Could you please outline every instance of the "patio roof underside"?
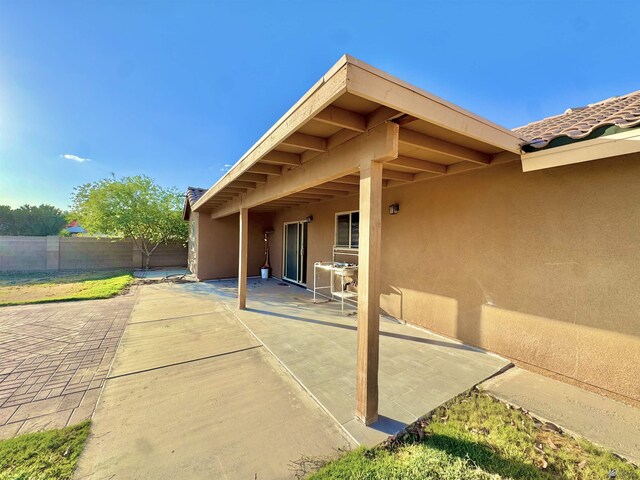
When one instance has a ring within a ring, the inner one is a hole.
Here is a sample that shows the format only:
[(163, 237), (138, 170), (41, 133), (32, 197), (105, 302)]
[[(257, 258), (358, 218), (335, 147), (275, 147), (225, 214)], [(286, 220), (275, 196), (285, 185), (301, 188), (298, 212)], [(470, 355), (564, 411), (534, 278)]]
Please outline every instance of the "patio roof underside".
[[(319, 184), (305, 182), (291, 188), (279, 188), (277, 195), (257, 195), (262, 190), (267, 191), (277, 177), (281, 180), (298, 178), (293, 172), (300, 167), (331, 160), (334, 149), (353, 140), (386, 122), (397, 124), (397, 157), (384, 162), (383, 188), (444, 176), (518, 159), (522, 141), (511, 132), (348, 57), (344, 58), (256, 143), (248, 153), (197, 202), (193, 210), (210, 212), (216, 218), (237, 212), (241, 205), (264, 213), (355, 194), (359, 191), (359, 173), (357, 167), (342, 171), (335, 170), (340, 176), (326, 177), (318, 176)], [(244, 204), (250, 198), (263, 198), (264, 202)]]

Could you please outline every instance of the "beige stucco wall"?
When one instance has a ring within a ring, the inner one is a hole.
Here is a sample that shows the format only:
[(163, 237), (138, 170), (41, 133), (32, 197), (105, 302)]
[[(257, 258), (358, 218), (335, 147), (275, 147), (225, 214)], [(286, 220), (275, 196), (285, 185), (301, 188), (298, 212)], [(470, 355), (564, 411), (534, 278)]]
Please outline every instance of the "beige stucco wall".
[[(382, 239), (382, 308), (388, 314), (550, 372), (635, 400), (640, 401), (640, 200), (640, 155), (636, 155), (526, 173), (522, 172), (519, 162), (384, 190), (383, 206), (398, 202), (401, 212), (393, 217), (383, 212)], [(303, 219), (312, 214), (315, 220), (309, 225), (308, 259), (309, 285), (314, 260), (330, 260), (334, 233), (334, 212), (358, 209), (357, 196), (281, 212), (275, 217), (271, 251), (275, 276), (282, 275), (282, 223)]]
[[(239, 218), (238, 214), (215, 220), (211, 220), (209, 215), (202, 213), (197, 216), (197, 233), (196, 250), (197, 264), (194, 273), (199, 280), (238, 277), (239, 226)], [(260, 268), (265, 261), (264, 248), (264, 231), (272, 229), (273, 222), (273, 214), (258, 214), (249, 212), (248, 246), (248, 276), (260, 275)]]

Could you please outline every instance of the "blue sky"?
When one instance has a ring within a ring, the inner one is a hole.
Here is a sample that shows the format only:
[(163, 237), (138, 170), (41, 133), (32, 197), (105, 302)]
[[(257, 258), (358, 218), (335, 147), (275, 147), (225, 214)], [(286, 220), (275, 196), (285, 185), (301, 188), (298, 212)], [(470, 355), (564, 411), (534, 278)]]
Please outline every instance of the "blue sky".
[(347, 53), (502, 125), (511, 128), (588, 103), (640, 89), (640, 64), (634, 44), (640, 12), (640, 2), (482, 1), (364, 1), (360, 2), (262, 1), (54, 1), (0, 0), (0, 204), (49, 203), (66, 209), (74, 186), (110, 175), (148, 174), (164, 186), (211, 186), (229, 165), (234, 163), (342, 54)]

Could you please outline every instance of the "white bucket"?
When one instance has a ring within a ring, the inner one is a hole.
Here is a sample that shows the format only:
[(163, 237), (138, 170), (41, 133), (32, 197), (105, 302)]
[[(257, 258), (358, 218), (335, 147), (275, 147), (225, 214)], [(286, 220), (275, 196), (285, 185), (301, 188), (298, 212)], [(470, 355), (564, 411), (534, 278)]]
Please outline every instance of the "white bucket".
[(269, 268), (261, 268), (261, 275), (262, 279), (268, 279), (269, 277)]

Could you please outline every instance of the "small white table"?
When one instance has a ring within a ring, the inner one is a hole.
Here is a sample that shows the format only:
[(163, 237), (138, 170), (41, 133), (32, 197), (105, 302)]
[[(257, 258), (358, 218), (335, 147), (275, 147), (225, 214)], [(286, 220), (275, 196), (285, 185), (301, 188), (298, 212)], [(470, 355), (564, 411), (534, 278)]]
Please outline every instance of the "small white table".
[[(357, 265), (339, 262), (314, 262), (314, 282), (313, 286), (314, 300), (315, 304), (317, 291), (328, 289), (330, 290), (331, 300), (334, 297), (340, 297), (341, 301), (341, 311), (344, 312), (344, 305), (345, 299), (355, 301), (357, 301), (358, 293), (345, 291), (345, 277), (350, 276), (354, 276), (358, 269)], [(330, 285), (326, 286), (317, 286), (317, 275), (319, 271), (330, 271)], [(335, 276), (339, 276), (340, 280), (341, 288), (340, 292), (335, 290), (335, 284), (334, 280)]]

